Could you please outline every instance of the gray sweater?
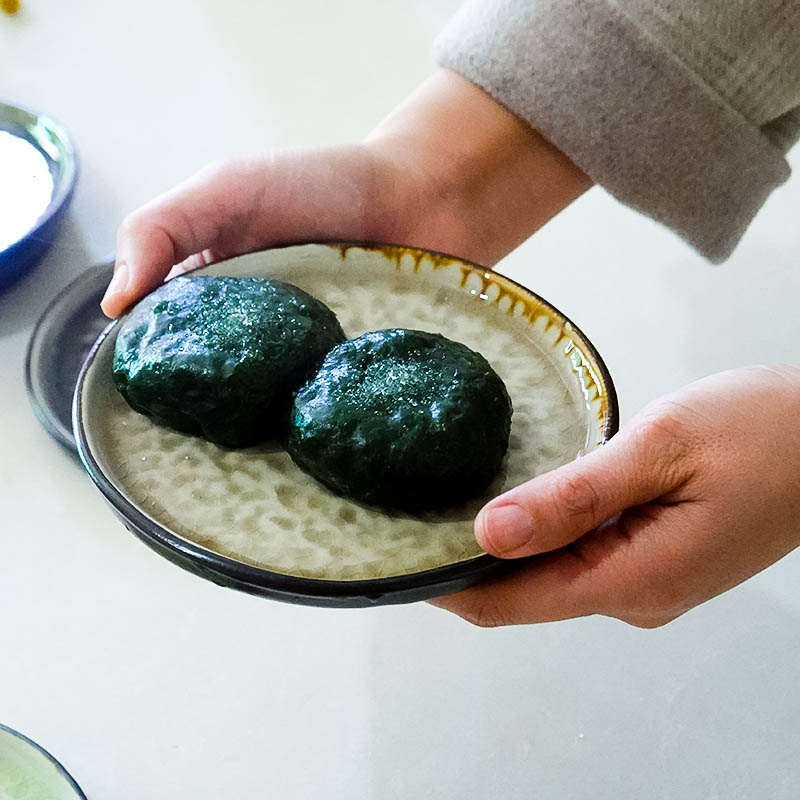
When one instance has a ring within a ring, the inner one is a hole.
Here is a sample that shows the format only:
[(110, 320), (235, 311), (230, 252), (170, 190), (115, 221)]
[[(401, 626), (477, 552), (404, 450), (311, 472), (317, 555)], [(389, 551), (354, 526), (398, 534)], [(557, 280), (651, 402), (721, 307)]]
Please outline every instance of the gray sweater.
[(468, 0), (439, 36), (434, 46), (437, 63), (460, 73), (540, 131), (596, 181), (624, 203), (668, 225), (714, 262), (726, 259), (771, 191), (790, 175), (785, 154), (800, 135), (800, 0)]

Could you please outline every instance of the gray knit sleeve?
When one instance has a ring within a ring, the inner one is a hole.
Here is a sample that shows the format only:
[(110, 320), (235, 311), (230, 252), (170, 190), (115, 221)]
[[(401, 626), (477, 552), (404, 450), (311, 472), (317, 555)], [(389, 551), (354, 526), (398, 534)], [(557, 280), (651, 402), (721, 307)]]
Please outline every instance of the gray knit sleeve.
[(620, 201), (668, 225), (714, 262), (726, 259), (771, 191), (790, 175), (785, 155), (800, 131), (800, 0), (550, 0), (467, 0), (433, 45), (437, 62), (482, 87), (500, 103), (529, 122)]

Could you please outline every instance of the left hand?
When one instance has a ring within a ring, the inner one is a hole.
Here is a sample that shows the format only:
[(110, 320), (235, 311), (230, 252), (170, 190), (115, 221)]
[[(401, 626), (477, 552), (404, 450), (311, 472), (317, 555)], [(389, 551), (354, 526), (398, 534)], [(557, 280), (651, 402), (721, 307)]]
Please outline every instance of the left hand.
[(589, 188), (591, 180), (562, 153), (527, 124), (456, 73), (439, 69), (360, 144), (301, 150), (282, 150), (258, 157), (225, 161), (207, 167), (194, 177), (128, 215), (118, 230), (116, 270), (101, 307), (113, 318), (169, 276), (218, 260), (268, 247), (296, 242), (323, 241), (391, 243), (437, 250), (490, 266)]
[(475, 536), (486, 551), (503, 558), (537, 556), (506, 577), (432, 601), (476, 624), (491, 626), (549, 621), (595, 614), (609, 615), (645, 629), (660, 626), (762, 570), (800, 545), (800, 367), (752, 367), (721, 373), (699, 381), (646, 407), (613, 439), (597, 451), (513, 489), (488, 503), (475, 520)]

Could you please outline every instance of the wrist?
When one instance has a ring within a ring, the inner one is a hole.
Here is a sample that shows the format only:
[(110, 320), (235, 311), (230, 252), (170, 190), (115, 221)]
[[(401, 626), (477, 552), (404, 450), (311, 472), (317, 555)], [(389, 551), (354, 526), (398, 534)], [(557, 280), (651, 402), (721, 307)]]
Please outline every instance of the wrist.
[(494, 264), (590, 187), (592, 181), (561, 152), (524, 121), (494, 101), (489, 95), (454, 72), (440, 69), (371, 132), (364, 143), (377, 154), (391, 161), (402, 183), (415, 187), (408, 192), (417, 198), (411, 227), (417, 240), (407, 242), (452, 253), (486, 265)]

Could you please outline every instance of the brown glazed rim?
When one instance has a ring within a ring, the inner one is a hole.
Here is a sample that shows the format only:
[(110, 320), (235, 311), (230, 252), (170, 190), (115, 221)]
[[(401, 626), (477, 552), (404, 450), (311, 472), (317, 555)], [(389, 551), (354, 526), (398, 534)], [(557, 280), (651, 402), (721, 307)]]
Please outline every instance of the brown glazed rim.
[(316, 242), (338, 249), (343, 260), (350, 248), (379, 252), (394, 261), (399, 272), (403, 256), (410, 255), (414, 261), (414, 273), (418, 271), (423, 260), (430, 260), (434, 269), (454, 265), (459, 266), (462, 272), (461, 288), (465, 287), (470, 275), (476, 275), (482, 283), (481, 294), (486, 294), (490, 286), (495, 285), (500, 290), (492, 302), (497, 306), (506, 296), (511, 300), (507, 314), (512, 314), (519, 303), (522, 307), (521, 315), (532, 325), (541, 315), (547, 318), (546, 330), (556, 324), (561, 332), (554, 345), (567, 337), (578, 340), (582, 351), (590, 360), (590, 364), (582, 366), (589, 369), (590, 385), (595, 386), (600, 406), (597, 416), (602, 426), (600, 444), (607, 442), (619, 429), (619, 413), (617, 395), (610, 373), (599, 353), (585, 334), (568, 317), (539, 295), (516, 281), (490, 269), (464, 259), (435, 251), (401, 245), (364, 243)]
[[(460, 562), (410, 574), (363, 580), (335, 580), (301, 577), (275, 572), (224, 556), (173, 533), (140, 511), (111, 481), (92, 454), (81, 412), (86, 376), (101, 345), (119, 323), (116, 319), (108, 325), (97, 339), (82, 365), (75, 390), (72, 412), (73, 426), (79, 456), (90, 477), (128, 529), (150, 547), (177, 565), (217, 584), (249, 593), (298, 604), (331, 607), (360, 607), (421, 601), (459, 591), (480, 581), (499, 576), (521, 565), (528, 559), (504, 560), (485, 554)], [(320, 241), (295, 243), (267, 249), (271, 251), (311, 245), (337, 249), (343, 259), (351, 248), (380, 252), (395, 261), (399, 270), (401, 259), (408, 254), (415, 259), (415, 272), (424, 258), (431, 259), (435, 267), (456, 264), (466, 271), (462, 286), (473, 272), (499, 286), (507, 295), (534, 305), (579, 341), (582, 351), (590, 358), (599, 397), (605, 397), (602, 444), (617, 432), (619, 416), (616, 395), (611, 377), (599, 354), (589, 340), (568, 318), (539, 296), (512, 280), (481, 266), (450, 255), (411, 247), (371, 243)]]

